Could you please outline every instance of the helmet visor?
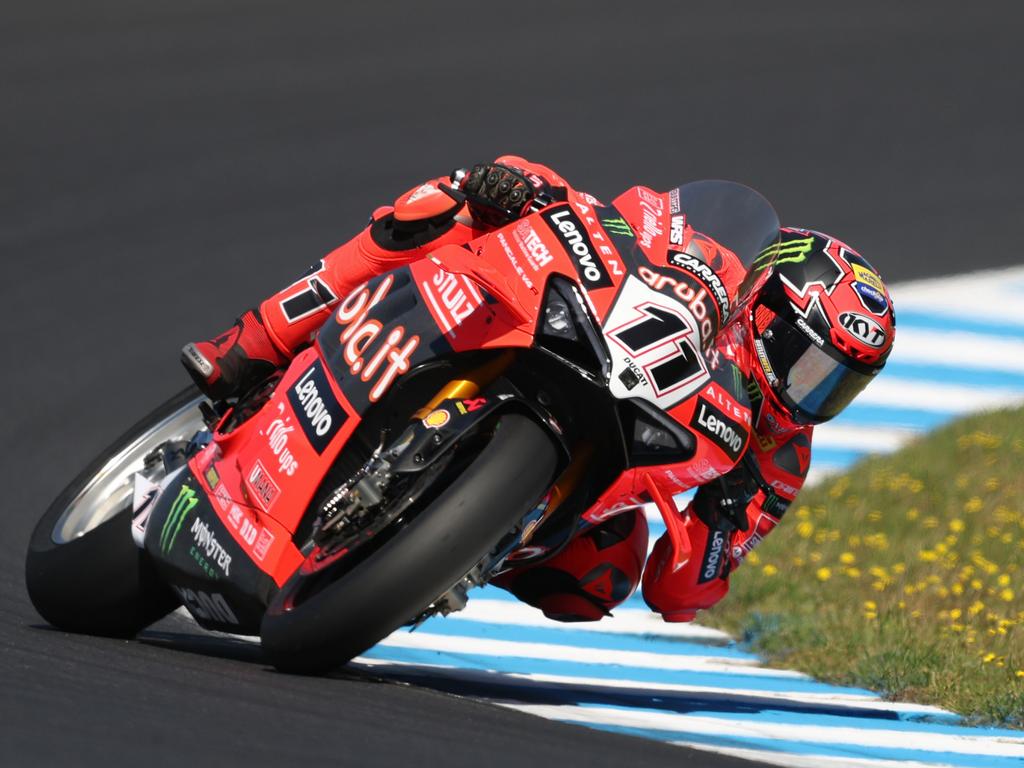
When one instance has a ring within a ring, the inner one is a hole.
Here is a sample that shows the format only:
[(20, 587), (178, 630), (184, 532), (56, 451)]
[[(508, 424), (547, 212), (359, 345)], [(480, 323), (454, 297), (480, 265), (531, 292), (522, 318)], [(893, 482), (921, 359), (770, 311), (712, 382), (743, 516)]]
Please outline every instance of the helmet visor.
[(758, 335), (759, 354), (763, 351), (762, 364), (775, 393), (798, 422), (809, 424), (822, 423), (835, 417), (864, 389), (877, 373), (876, 369), (834, 356), (815, 344), (808, 336), (778, 315)]

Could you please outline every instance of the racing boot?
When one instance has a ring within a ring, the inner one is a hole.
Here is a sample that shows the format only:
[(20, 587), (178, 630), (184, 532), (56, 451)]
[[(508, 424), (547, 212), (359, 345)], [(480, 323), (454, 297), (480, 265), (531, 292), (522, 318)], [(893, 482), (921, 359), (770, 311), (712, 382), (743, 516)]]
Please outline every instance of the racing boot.
[(182, 350), (181, 360), (185, 368), (204, 394), (215, 401), (241, 395), (264, 380), (287, 362), (290, 356), (284, 354), (271, 340), (258, 313), (251, 310), (243, 314), (233, 327), (211, 340), (188, 343)]

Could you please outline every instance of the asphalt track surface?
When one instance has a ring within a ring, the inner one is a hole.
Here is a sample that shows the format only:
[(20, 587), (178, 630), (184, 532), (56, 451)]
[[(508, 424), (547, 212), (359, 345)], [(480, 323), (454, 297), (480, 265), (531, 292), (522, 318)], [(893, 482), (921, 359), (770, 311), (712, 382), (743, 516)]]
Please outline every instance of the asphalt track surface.
[(703, 3), (513, 3), (505, 13), (495, 4), (286, 4), (206, 1), (170, 3), (44, 2), (6, 6), (0, 22), (0, 309), (3, 326), (0, 611), (0, 764), (273, 764), (298, 758), (356, 765), (743, 765), (747, 763), (517, 715), (428, 690), (343, 676), (315, 681), (270, 672), (252, 647), (193, 635), (187, 625), (167, 621), (136, 643), (71, 636), (45, 628), (26, 599), (23, 556), (34, 521), (68, 480), (125, 427), (186, 383), (175, 359), (182, 342), (209, 336), (360, 226), (371, 209), (424, 178), (507, 151), (553, 165), (577, 185), (607, 199), (635, 181), (662, 189), (700, 177), (734, 178), (756, 186), (775, 202), (785, 222), (842, 233), (891, 280), (1019, 262), (1024, 70), (1019, 3)]

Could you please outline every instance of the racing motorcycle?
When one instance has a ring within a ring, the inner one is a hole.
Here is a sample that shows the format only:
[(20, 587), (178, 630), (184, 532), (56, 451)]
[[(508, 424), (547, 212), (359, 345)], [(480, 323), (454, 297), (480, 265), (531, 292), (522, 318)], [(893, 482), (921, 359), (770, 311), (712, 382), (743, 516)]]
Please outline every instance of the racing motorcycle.
[(703, 180), (660, 194), (635, 186), (606, 207), (589, 195), (570, 201), (537, 199), (529, 214), (462, 246), (442, 246), (425, 259), (375, 277), (338, 302), (313, 343), (270, 379), (232, 403), (210, 403), (191, 387), (156, 409), (95, 460), (56, 499), (32, 533), (26, 568), (28, 592), (38, 612), (58, 629), (130, 637), (182, 605), (203, 628), (260, 637), (266, 656), (280, 670), (317, 674), (343, 664), (397, 629), (465, 607), (468, 591), (505, 571), (551, 558), (576, 535), (616, 514), (653, 501), (665, 519), (678, 563), (689, 558), (689, 545), (671, 497), (733, 467), (749, 441), (749, 404), (737, 369), (710, 346), (735, 303), (701, 251), (685, 244), (684, 232), (698, 232), (735, 254), (747, 266), (778, 237), (779, 221), (769, 202), (745, 185)]

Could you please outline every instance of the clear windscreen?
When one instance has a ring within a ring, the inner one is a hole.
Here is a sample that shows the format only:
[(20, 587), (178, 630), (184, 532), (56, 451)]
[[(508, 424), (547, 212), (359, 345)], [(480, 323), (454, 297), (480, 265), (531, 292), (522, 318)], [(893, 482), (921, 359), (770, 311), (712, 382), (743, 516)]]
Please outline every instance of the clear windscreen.
[(749, 187), (735, 182), (719, 180), (702, 180), (680, 186), (670, 192), (670, 200), (674, 209), (678, 195), (678, 208), (686, 217), (686, 223), (733, 252), (748, 269), (760, 253), (779, 240), (780, 221), (772, 205), (759, 193)]

